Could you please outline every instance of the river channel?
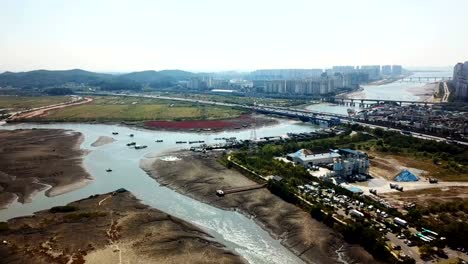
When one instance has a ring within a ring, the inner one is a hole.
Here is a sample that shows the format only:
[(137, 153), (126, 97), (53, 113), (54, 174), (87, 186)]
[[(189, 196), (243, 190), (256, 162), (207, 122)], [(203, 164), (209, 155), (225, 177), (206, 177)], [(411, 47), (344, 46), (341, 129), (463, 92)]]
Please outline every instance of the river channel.
[[(419, 96), (414, 94), (411, 90), (420, 87), (427, 85), (424, 78), (421, 82), (413, 82), (397, 81), (380, 85), (362, 85), (360, 90), (349, 95), (353, 98), (368, 99), (392, 100), (415, 101), (420, 101), (423, 99)], [(356, 111), (363, 110), (358, 105), (354, 106), (348, 106), (325, 103), (321, 103), (317, 104), (313, 104), (306, 107), (307, 110), (309, 110), (347, 115), (347, 109), (352, 108)], [(450, 71), (428, 71), (426, 72), (417, 72), (410, 76), (414, 78), (421, 77), (427, 77), (432, 78), (437, 77), (451, 77), (453, 73)], [(435, 82), (431, 79), (430, 82)]]
[[(0, 129), (50, 128), (65, 129), (81, 132), (84, 136), (84, 141), (80, 147), (91, 151), (84, 159), (84, 166), (94, 179), (89, 185), (77, 190), (53, 197), (46, 197), (42, 191), (34, 197), (31, 203), (13, 203), (8, 209), (0, 210), (0, 221), (20, 216), (30, 215), (36, 211), (47, 209), (53, 206), (62, 205), (96, 194), (110, 192), (120, 188), (125, 188), (131, 192), (144, 203), (158, 209), (201, 227), (230, 249), (236, 252), (251, 263), (303, 263), (300, 259), (280, 244), (280, 241), (274, 239), (251, 219), (237, 212), (219, 209), (192, 199), (160, 185), (146, 174), (139, 166), (141, 160), (184, 148), (189, 148), (188, 144), (182, 146), (174, 142), (181, 140), (188, 141), (203, 140), (207, 143), (220, 143), (214, 138), (223, 137), (236, 137), (240, 139), (250, 139), (251, 130), (240, 130), (216, 133), (188, 133), (147, 130), (124, 126), (95, 124), (16, 124), (12, 125), (1, 126)], [(282, 120), (278, 125), (257, 128), (257, 137), (284, 135), (289, 132), (304, 132), (316, 130), (316, 126), (295, 121)], [(113, 136), (117, 141), (107, 145), (96, 147), (90, 146), (100, 136)], [(132, 141), (149, 146), (147, 149), (137, 150), (129, 148), (125, 144)], [(107, 173), (106, 168), (113, 168), (113, 173)], [(163, 143), (155, 143), (156, 139), (162, 139)], [(133, 138), (129, 138), (129, 134), (134, 134)], [(115, 131), (119, 135), (111, 135)]]

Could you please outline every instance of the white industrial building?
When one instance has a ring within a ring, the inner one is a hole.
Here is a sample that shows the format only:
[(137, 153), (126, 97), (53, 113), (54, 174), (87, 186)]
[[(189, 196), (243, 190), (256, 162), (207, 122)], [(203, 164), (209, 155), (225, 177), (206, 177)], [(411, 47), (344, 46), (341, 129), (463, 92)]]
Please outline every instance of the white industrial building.
[(333, 174), (340, 177), (348, 179), (365, 179), (368, 174), (369, 168), (369, 160), (367, 154), (359, 151), (348, 149), (339, 149), (324, 153), (314, 153), (307, 149), (301, 149), (293, 153), (287, 155), (287, 159), (297, 164), (300, 164), (305, 167), (333, 164)]
[(328, 164), (333, 163), (334, 159), (341, 158), (340, 154), (334, 152), (320, 153), (314, 153), (311, 151), (307, 149), (302, 149), (287, 155), (287, 159), (292, 161), (297, 164), (300, 164), (306, 167), (309, 166), (323, 164)]
[(337, 152), (340, 154), (341, 158), (334, 161), (333, 167), (333, 171), (339, 176), (346, 178), (355, 175), (367, 175), (369, 168), (369, 162), (367, 154), (359, 151), (348, 149), (339, 149)]

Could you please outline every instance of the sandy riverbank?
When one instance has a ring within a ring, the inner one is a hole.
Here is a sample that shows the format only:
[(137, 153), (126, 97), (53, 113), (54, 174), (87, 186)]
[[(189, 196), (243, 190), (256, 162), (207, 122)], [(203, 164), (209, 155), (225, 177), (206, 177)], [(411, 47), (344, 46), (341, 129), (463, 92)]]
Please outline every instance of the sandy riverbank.
[(22, 203), (29, 202), (36, 193), (52, 187), (46, 191), (46, 195), (53, 196), (74, 190), (83, 186), (92, 179), (88, 172), (82, 167), (83, 156), (86, 152), (80, 149), (80, 144), (83, 139), (80, 133), (56, 129), (32, 129), (24, 130), (20, 129), (11, 131), (0, 131), (0, 182), (0, 188), (2, 191), (2, 196), (0, 196), (0, 207), (4, 207), (13, 201), (13, 195), (17, 196), (17, 200)]
[(96, 147), (102, 146), (105, 145), (112, 143), (116, 141), (114, 138), (106, 136), (100, 136), (96, 141), (91, 144), (91, 146)]
[(419, 97), (419, 101), (429, 102), (433, 102), (434, 98), (434, 94), (435, 90), (437, 87), (438, 83), (436, 82), (434, 83), (428, 83), (423, 86), (417, 87), (413, 87), (408, 89), (408, 91), (412, 93), (414, 95)]
[(208, 234), (202, 230), (182, 220), (142, 204), (130, 193), (125, 191), (120, 193), (96, 195), (69, 204), (69, 212), (55, 212), (48, 210), (38, 212), (33, 216), (10, 219), (7, 223), (7, 228), (0, 229), (0, 235), (7, 245), (0, 245), (0, 263), (109, 263), (205, 263), (243, 263), (243, 259), (217, 242)]
[(238, 210), (244, 214), (251, 216), (273, 236), (282, 240), (282, 244), (308, 263), (336, 263), (339, 257), (336, 251), (343, 245), (346, 253), (346, 258), (352, 262), (357, 261), (361, 263), (377, 263), (370, 255), (361, 248), (347, 245), (342, 241), (341, 236), (329, 228), (313, 219), (308, 213), (291, 204), (285, 202), (265, 189), (250, 191), (219, 197), (215, 195), (216, 189), (250, 185), (255, 183), (235, 170), (228, 169), (217, 162), (217, 154), (211, 153), (207, 155), (189, 152), (177, 152), (166, 155), (178, 158), (165, 159), (158, 158), (142, 160), (141, 166), (148, 174), (162, 184), (183, 194), (217, 207), (230, 210)]

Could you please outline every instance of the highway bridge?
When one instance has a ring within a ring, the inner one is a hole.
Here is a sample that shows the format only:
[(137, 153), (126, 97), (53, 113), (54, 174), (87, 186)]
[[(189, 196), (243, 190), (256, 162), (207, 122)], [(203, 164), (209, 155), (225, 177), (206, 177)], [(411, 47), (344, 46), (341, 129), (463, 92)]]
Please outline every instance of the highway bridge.
[(442, 81), (448, 81), (452, 79), (452, 77), (441, 76), (435, 77), (417, 77), (411, 76), (409, 77), (408, 77), (398, 80), (400, 82), (415, 82), (424, 83)]
[(357, 98), (343, 98), (331, 97), (326, 99), (327, 102), (334, 103), (342, 105), (356, 106), (363, 107), (369, 107), (373, 104), (388, 103), (395, 103), (401, 106), (403, 104), (410, 104), (423, 105), (427, 106), (428, 105), (443, 104), (439, 102), (412, 101), (410, 100), (393, 100), (385, 99)]

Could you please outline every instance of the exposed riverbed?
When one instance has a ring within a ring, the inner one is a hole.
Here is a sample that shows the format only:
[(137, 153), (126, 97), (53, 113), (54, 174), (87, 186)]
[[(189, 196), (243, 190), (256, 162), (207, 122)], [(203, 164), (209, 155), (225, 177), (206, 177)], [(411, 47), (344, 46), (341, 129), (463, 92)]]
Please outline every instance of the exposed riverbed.
[[(182, 145), (174, 143), (178, 140), (191, 141), (200, 140), (208, 143), (219, 143), (214, 138), (225, 137), (236, 137), (240, 139), (248, 139), (250, 135), (250, 130), (203, 134), (204, 133), (184, 133), (153, 131), (114, 125), (70, 124), (17, 124), (1, 127), (1, 129), (36, 128), (53, 128), (68, 129), (80, 132), (85, 136), (81, 147), (91, 151), (84, 159), (84, 167), (95, 178), (92, 183), (78, 190), (53, 197), (46, 197), (43, 192), (36, 195), (30, 203), (23, 204), (15, 202), (6, 209), (0, 211), (0, 221), (4, 221), (10, 218), (32, 214), (33, 212), (68, 203), (98, 193), (106, 193), (122, 187), (130, 191), (144, 203), (201, 227), (230, 249), (236, 252), (251, 263), (301, 263), (302, 261), (291, 252), (281, 245), (279, 240), (274, 239), (251, 219), (237, 212), (222, 210), (187, 197), (160, 185), (139, 168), (140, 161), (148, 157), (153, 157), (165, 152), (178, 150), (192, 146), (188, 144)], [(257, 128), (257, 137), (283, 135), (289, 132), (299, 132), (314, 131), (316, 127), (298, 122), (282, 120), (279, 124), (267, 127)], [(98, 147), (93, 147), (92, 143), (102, 136), (111, 136), (117, 141)], [(148, 145), (148, 149), (138, 150), (127, 147), (125, 144), (134, 141), (141, 145)], [(106, 172), (106, 168), (112, 168), (113, 172)], [(156, 144), (156, 139), (164, 141)], [(128, 135), (134, 134), (133, 139)], [(118, 131), (118, 135), (111, 134)]]

